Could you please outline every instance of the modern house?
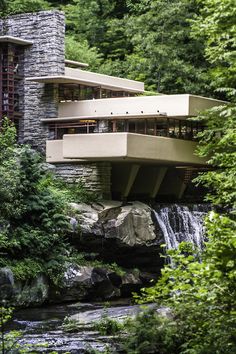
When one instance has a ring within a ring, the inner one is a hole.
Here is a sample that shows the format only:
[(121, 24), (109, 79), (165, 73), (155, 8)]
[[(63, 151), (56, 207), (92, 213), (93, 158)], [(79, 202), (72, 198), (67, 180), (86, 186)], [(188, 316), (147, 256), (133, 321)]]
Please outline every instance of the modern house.
[(17, 15), (0, 20), (0, 118), (7, 116), (15, 122), (18, 131), (19, 143), (29, 143), (35, 148), (45, 153), (47, 162), (55, 165), (56, 173), (70, 182), (82, 182), (90, 190), (108, 198), (149, 198), (159, 200), (163, 197), (180, 199), (184, 197), (192, 177), (196, 171), (206, 168), (205, 160), (195, 155), (197, 133), (205, 128), (198, 121), (188, 121), (201, 110), (222, 104), (222, 101), (187, 94), (146, 96), (143, 82), (136, 81), (90, 72), (87, 64), (66, 60), (64, 52), (64, 14), (58, 11), (44, 11), (34, 14)]

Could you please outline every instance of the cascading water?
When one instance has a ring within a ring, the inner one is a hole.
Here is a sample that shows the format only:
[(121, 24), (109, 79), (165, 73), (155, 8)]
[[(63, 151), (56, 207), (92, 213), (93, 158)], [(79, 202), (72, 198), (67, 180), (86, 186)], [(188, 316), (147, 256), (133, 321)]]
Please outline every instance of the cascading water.
[(154, 211), (155, 216), (160, 229), (163, 235), (167, 249), (174, 249), (178, 248), (179, 243), (184, 242), (190, 242), (197, 246), (200, 249), (202, 249), (204, 244), (204, 228), (203, 224), (205, 215), (210, 209), (208, 205), (192, 205), (190, 206), (173, 204), (168, 206), (157, 206)]

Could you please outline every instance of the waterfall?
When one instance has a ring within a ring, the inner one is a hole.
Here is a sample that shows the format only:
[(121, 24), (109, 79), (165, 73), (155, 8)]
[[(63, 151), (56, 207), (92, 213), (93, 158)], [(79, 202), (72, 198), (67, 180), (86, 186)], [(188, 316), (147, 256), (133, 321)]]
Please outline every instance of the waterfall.
[(202, 249), (204, 244), (204, 227), (203, 225), (204, 217), (210, 209), (208, 205), (190, 205), (192, 206), (180, 205), (175, 204), (173, 205), (157, 206), (154, 211), (155, 218), (163, 236), (167, 249), (174, 249), (178, 248), (179, 243), (184, 242), (190, 242), (197, 246), (200, 249)]

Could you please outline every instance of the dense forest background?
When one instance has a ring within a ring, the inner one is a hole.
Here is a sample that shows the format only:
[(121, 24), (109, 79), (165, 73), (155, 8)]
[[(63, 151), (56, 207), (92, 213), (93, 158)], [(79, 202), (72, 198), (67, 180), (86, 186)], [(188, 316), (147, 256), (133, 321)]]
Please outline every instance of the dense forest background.
[[(199, 260), (196, 256), (197, 251), (187, 244), (171, 254), (173, 267), (167, 264), (162, 271), (161, 277), (154, 286), (143, 291), (139, 301), (161, 303), (171, 308), (175, 316), (163, 321), (156, 313), (138, 318), (129, 329), (130, 337), (125, 339), (128, 354), (156, 353), (171, 354), (232, 354), (236, 352), (235, 326), (236, 322), (236, 264), (235, 260), (236, 244), (236, 101), (236, 11), (235, 0), (103, 0), (46, 1), (42, 0), (0, 0), (1, 16), (18, 13), (54, 8), (62, 9), (66, 14), (67, 29), (66, 50), (68, 58), (88, 62), (92, 70), (145, 81), (148, 90), (166, 93), (182, 93), (187, 92), (226, 98), (231, 103), (207, 111), (198, 116), (206, 128), (199, 136), (198, 155), (208, 157), (208, 162), (212, 168), (198, 176), (197, 181), (208, 188), (206, 199), (219, 212), (211, 211), (205, 223), (208, 240)], [(0, 266), (9, 266), (19, 278), (26, 280), (43, 271), (56, 283), (60, 277), (58, 272), (64, 263), (79, 256), (69, 247), (65, 230), (71, 193), (65, 185), (65, 190), (43, 170), (38, 155), (33, 154), (26, 146), (16, 146), (14, 128), (7, 122), (0, 137), (0, 221), (2, 228), (0, 235), (0, 247), (5, 253), (5, 257), (0, 258)]]
[(222, 98), (222, 94), (216, 93), (216, 81), (211, 79), (215, 65), (207, 60), (205, 56), (205, 46), (204, 37), (195, 34), (192, 29), (193, 20), (200, 14), (202, 6), (201, 1), (165, 0), (152, 1), (146, 0), (47, 0), (2, 0), (0, 15), (4, 16), (12, 14), (56, 8), (64, 11), (66, 15), (66, 54), (69, 59), (87, 62), (91, 65), (88, 69), (111, 75), (114, 75), (131, 79), (145, 81), (146, 89), (150, 91), (166, 93), (190, 93)]

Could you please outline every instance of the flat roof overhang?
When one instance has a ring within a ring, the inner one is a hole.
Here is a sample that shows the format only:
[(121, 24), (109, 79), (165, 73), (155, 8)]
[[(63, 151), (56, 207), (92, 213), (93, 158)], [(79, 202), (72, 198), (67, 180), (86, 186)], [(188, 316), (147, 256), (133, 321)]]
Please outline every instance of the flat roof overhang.
[(76, 78), (63, 75), (59, 75), (57, 76), (43, 76), (26, 78), (26, 81), (30, 81), (47, 84), (78, 84), (86, 86), (95, 87), (99, 87), (110, 90), (119, 91), (131, 92), (136, 93), (140, 93), (144, 91), (142, 90), (119, 85), (109, 85), (102, 82), (96, 82), (89, 80), (84, 80)]
[(33, 81), (41, 83), (75, 84), (85, 85), (86, 86), (102, 88), (110, 90), (118, 91), (122, 91), (136, 93), (144, 93), (144, 83), (132, 80), (125, 79), (111, 76), (92, 72), (79, 69), (70, 68), (66, 67), (64, 75), (40, 76), (30, 77), (25, 80), (29, 81)]
[(0, 43), (9, 43), (25, 46), (34, 44), (33, 43), (33, 42), (28, 40), (24, 40), (24, 39), (17, 37), (9, 36), (5, 35), (7, 36), (0, 36)]
[(95, 161), (128, 162), (133, 161), (143, 163), (150, 163), (166, 165), (179, 165), (204, 166), (206, 163), (206, 159), (195, 156), (196, 142), (170, 138), (144, 135), (131, 133), (95, 133), (93, 134), (78, 134), (64, 135), (63, 140), (47, 141), (47, 162), (64, 162), (64, 159), (76, 162), (77, 160)]
[(65, 59), (65, 63), (66, 65), (70, 65), (76, 67), (89, 67), (89, 64), (85, 63), (72, 60)]

